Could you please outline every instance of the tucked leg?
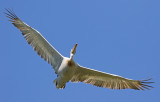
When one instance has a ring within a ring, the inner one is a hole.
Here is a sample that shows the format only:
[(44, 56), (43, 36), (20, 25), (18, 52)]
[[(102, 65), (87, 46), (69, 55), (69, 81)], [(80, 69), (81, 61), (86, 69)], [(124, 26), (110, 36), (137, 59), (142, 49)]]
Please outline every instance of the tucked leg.
[(59, 78), (56, 78), (53, 83), (54, 83), (57, 89), (64, 89), (65, 87), (65, 83), (59, 80)]

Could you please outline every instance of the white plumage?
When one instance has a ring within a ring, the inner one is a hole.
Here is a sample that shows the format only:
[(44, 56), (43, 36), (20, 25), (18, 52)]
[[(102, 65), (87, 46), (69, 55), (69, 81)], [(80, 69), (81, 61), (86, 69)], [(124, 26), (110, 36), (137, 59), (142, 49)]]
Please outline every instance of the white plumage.
[(87, 83), (100, 87), (102, 87), (114, 89), (125, 89), (127, 88), (139, 90), (148, 89), (153, 86), (146, 85), (154, 82), (149, 82), (147, 81), (151, 79), (139, 81), (141, 80), (135, 80), (124, 78), (120, 76), (102, 72), (87, 68), (81, 66), (74, 62), (73, 56), (74, 57), (77, 45), (76, 43), (74, 47), (71, 51), (71, 53), (70, 58), (65, 57), (63, 56), (52, 46), (49, 43), (39, 32), (26, 24), (18, 18), (12, 10), (8, 9), (5, 10), (9, 13), (5, 13), (6, 17), (10, 18), (10, 20), (14, 26), (18, 28), (22, 33), (24, 37), (27, 41), (42, 58), (52, 65), (55, 72), (58, 76), (57, 77), (54, 81), (54, 83), (57, 89), (64, 88), (66, 83), (71, 80), (71, 82), (82, 82)]

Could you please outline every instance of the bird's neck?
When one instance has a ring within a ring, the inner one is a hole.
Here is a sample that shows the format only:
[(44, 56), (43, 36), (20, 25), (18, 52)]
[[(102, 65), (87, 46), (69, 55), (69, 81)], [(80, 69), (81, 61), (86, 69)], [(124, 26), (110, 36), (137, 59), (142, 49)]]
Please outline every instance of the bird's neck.
[(70, 55), (70, 60), (73, 60), (74, 54), (72, 52)]

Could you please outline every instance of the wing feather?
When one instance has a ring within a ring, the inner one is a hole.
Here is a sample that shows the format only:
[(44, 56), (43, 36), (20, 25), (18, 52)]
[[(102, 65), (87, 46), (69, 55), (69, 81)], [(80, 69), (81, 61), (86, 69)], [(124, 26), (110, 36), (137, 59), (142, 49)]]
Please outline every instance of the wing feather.
[(46, 61), (50, 64), (52, 65), (55, 70), (56, 71), (59, 67), (63, 59), (63, 56), (53, 47), (49, 43), (39, 32), (23, 22), (23, 21), (20, 20), (12, 10), (8, 9), (5, 10), (8, 11), (3, 13), (7, 16), (6, 17), (10, 18), (9, 22), (10, 21), (11, 21), (13, 25), (19, 29), (22, 33), (22, 34), (27, 41), (29, 45), (30, 44), (38, 54), (39, 55)]
[(151, 88), (153, 87), (145, 84), (154, 83), (152, 82), (146, 82), (152, 79), (144, 80), (135, 80), (124, 78), (120, 76), (112, 74), (102, 72), (87, 68), (81, 66), (77, 66), (76, 69), (75, 73), (71, 80), (71, 82), (83, 82), (89, 84), (95, 85), (95, 86), (108, 88), (113, 89), (126, 89), (128, 88), (138, 90), (142, 90)]

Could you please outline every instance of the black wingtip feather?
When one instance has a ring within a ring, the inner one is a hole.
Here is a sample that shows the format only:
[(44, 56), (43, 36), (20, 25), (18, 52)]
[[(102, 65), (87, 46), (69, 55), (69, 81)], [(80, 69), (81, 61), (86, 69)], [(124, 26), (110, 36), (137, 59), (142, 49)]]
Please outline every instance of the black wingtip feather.
[(7, 10), (6, 8), (4, 9), (8, 12), (2, 12), (4, 13), (6, 17), (10, 18), (12, 20), (19, 19), (14, 12), (14, 11), (8, 8)]
[(148, 88), (155, 88), (149, 85), (146, 84), (148, 84), (155, 83), (153, 82), (147, 82), (153, 79), (151, 77), (150, 79), (142, 80), (140, 81), (141, 85), (141, 87), (145, 88), (146, 89), (151, 90)]

